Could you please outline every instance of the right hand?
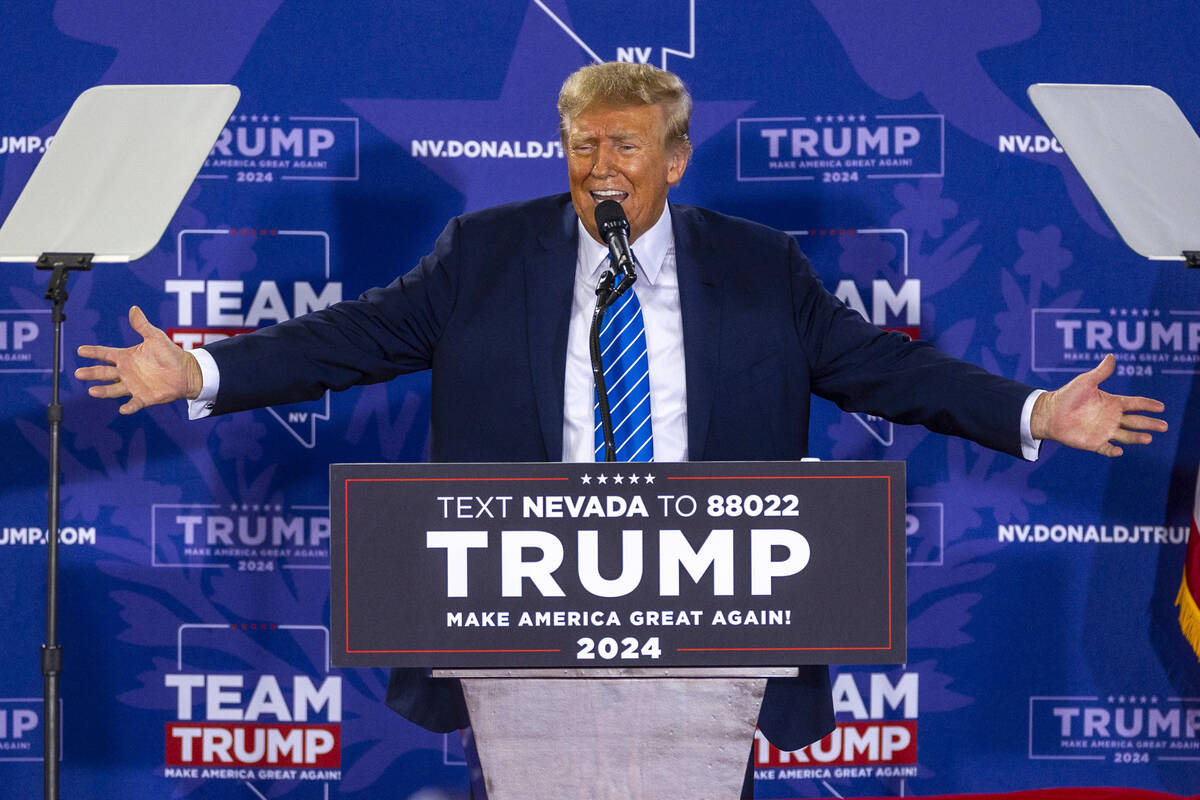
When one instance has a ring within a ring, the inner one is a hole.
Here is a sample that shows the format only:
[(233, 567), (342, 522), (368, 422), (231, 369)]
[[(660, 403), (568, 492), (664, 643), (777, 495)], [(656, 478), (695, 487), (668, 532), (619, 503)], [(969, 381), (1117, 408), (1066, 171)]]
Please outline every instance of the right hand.
[(1168, 426), (1166, 421), (1144, 414), (1162, 414), (1165, 409), (1163, 402), (1152, 398), (1111, 394), (1099, 388), (1114, 372), (1116, 364), (1113, 354), (1107, 354), (1096, 368), (1078, 375), (1063, 387), (1040, 395), (1035, 402), (1030, 423), (1031, 432), (1035, 439), (1050, 439), (1078, 449), (1093, 451), (1109, 457), (1119, 457), (1124, 451), (1121, 445), (1151, 443), (1154, 433), (1164, 433)]
[(76, 352), (80, 357), (94, 359), (109, 364), (84, 367), (75, 370), (75, 377), (81, 380), (107, 382), (88, 387), (89, 396), (101, 398), (131, 397), (117, 410), (122, 414), (133, 414), (147, 406), (171, 402), (180, 399), (198, 397), (202, 387), (202, 375), (196, 359), (177, 345), (161, 330), (151, 324), (139, 307), (133, 305), (129, 312), (129, 320), (135, 332), (142, 336), (142, 343), (126, 348), (117, 348), (94, 345), (81, 345)]

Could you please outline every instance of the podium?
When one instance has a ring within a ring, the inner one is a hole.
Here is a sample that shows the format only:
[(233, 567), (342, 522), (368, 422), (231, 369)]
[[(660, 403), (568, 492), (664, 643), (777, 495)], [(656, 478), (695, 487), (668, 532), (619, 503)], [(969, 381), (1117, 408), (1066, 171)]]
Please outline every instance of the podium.
[[(767, 677), (793, 677), (794, 668), (635, 669), (534, 671), (434, 670), (435, 677), (460, 677), (490, 799), (558, 800), (575, 796), (611, 800), (634, 798), (738, 798)], [(587, 787), (586, 794), (570, 790)]]
[(660, 464), (347, 464), (331, 466), (331, 648), (335, 666), (429, 667), (433, 677), (461, 679), (489, 798), (737, 798), (740, 791), (767, 678), (796, 676), (798, 664), (901, 663), (905, 658), (904, 466), (901, 462), (666, 463)]

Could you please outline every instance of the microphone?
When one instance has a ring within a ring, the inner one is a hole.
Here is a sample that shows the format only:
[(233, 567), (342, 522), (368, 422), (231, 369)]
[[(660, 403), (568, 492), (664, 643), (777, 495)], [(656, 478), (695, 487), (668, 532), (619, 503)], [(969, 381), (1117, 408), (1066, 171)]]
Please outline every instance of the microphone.
[(617, 293), (622, 293), (636, 281), (634, 262), (629, 243), (629, 224), (622, 206), (615, 200), (607, 199), (597, 204), (594, 214), (597, 228), (602, 238), (608, 246), (614, 267), (624, 278), (620, 283)]

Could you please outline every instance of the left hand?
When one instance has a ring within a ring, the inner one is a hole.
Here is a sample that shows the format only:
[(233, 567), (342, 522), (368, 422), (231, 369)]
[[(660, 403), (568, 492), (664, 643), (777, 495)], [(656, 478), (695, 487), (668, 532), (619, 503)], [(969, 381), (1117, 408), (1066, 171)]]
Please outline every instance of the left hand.
[(1151, 431), (1161, 433), (1168, 429), (1165, 421), (1133, 412), (1163, 413), (1164, 403), (1151, 398), (1109, 394), (1099, 389), (1099, 384), (1111, 376), (1115, 368), (1115, 358), (1110, 353), (1093, 369), (1078, 376), (1057, 390), (1040, 395), (1036, 400), (1031, 419), (1031, 432), (1035, 439), (1050, 439), (1077, 449), (1093, 451), (1109, 457), (1117, 457), (1123, 454), (1122, 444), (1149, 444), (1152, 439)]

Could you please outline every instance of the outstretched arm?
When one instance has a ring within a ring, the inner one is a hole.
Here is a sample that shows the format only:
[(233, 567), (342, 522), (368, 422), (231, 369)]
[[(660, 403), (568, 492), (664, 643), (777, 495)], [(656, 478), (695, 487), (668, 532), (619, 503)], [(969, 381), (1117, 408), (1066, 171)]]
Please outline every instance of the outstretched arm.
[(129, 310), (129, 320), (135, 332), (142, 336), (142, 343), (128, 348), (117, 348), (92, 345), (79, 346), (78, 356), (102, 361), (108, 364), (83, 367), (75, 370), (75, 378), (87, 381), (103, 381), (107, 383), (90, 386), (88, 391), (91, 396), (101, 398), (131, 397), (118, 409), (121, 414), (133, 414), (147, 406), (198, 396), (202, 387), (202, 375), (195, 358), (170, 340), (163, 331), (152, 325), (136, 305)]
[(1077, 449), (1093, 451), (1109, 457), (1117, 457), (1123, 453), (1122, 444), (1146, 444), (1152, 441), (1151, 431), (1161, 433), (1167, 431), (1167, 423), (1162, 420), (1145, 416), (1137, 412), (1162, 413), (1165, 407), (1160, 401), (1145, 397), (1114, 395), (1100, 390), (1099, 385), (1111, 375), (1115, 368), (1115, 358), (1110, 354), (1105, 357), (1097, 367), (1076, 377), (1058, 390), (1040, 395), (1036, 400), (1030, 423), (1031, 434), (1037, 439), (1050, 439)]

